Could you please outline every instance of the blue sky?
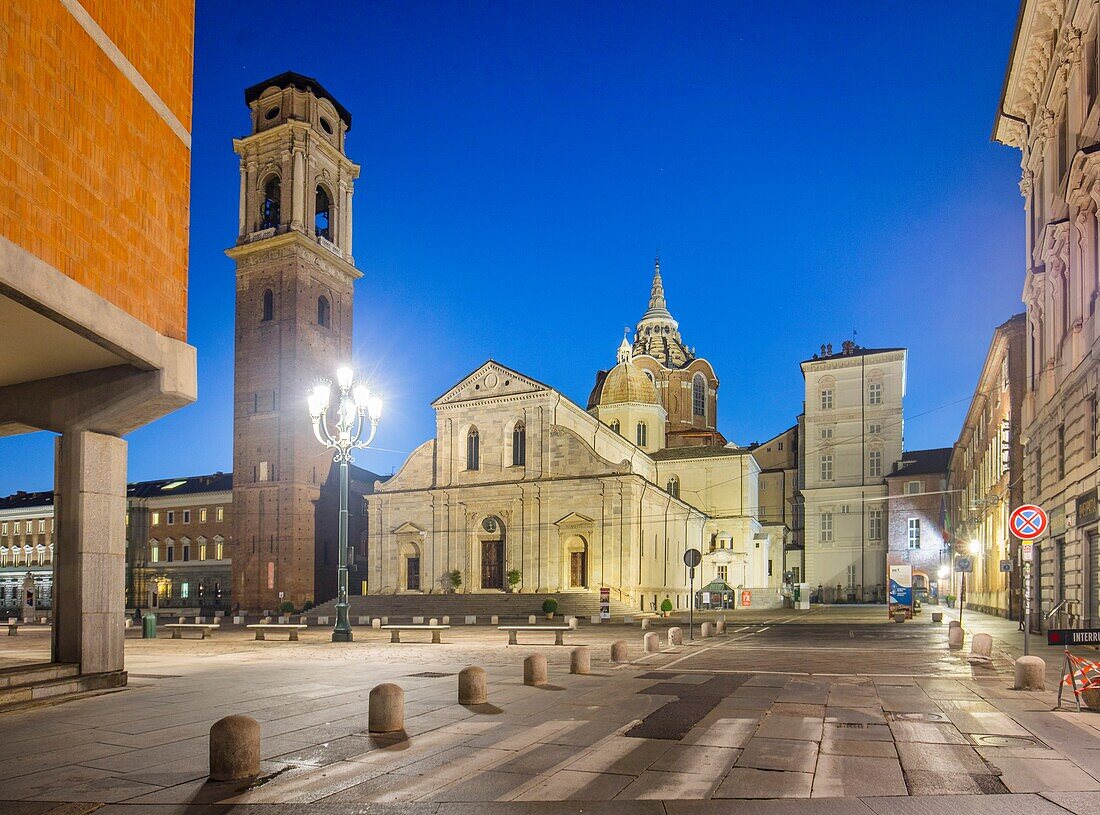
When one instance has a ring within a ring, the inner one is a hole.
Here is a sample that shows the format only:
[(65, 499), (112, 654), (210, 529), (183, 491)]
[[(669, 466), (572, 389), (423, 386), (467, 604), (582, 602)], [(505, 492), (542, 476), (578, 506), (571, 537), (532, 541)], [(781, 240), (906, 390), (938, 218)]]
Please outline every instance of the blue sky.
[[(287, 69), (314, 76), (354, 114), (346, 150), (363, 168), (355, 193), (354, 255), (364, 275), (355, 292), (355, 363), (374, 372), (388, 405), (374, 450), (356, 463), (387, 473), (434, 430), (428, 402), (489, 356), (543, 381), (584, 405), (597, 369), (612, 364), (623, 326), (635, 323), (646, 307), (654, 252), (659, 248), (668, 301), (686, 342), (711, 361), (720, 378), (719, 427), (733, 442), (761, 441), (792, 424), (803, 403), (799, 360), (853, 335), (863, 345), (909, 347), (906, 446), (911, 449), (953, 444), (995, 326), (1022, 309), (1023, 221), (1017, 151), (989, 142), (1016, 15), (1015, 4), (1002, 0), (961, 3), (785, 3), (781, 15), (760, 3), (455, 3), (391, 2), (310, 4), (198, 1), (192, 179), (189, 340), (199, 351), (200, 401), (129, 436), (131, 480), (230, 470), (234, 272), (223, 251), (235, 241), (239, 167), (230, 140), (248, 131), (243, 88)], [(0, 440), (0, 494), (52, 486), (52, 440), (39, 434)]]

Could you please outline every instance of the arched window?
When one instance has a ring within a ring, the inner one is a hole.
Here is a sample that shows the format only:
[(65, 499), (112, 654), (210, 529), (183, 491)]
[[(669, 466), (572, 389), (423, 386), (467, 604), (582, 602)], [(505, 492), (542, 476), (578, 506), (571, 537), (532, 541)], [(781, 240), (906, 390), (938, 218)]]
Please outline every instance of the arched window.
[(8, 557), (8, 550), (5, 546), (0, 549), (0, 566), (6, 566)]
[(467, 440), (467, 470), (479, 470), (479, 433), (475, 426), (468, 431)]
[(705, 380), (702, 374), (696, 374), (693, 379), (692, 386), (692, 412), (694, 416), (705, 416), (705, 403), (706, 387)]
[(329, 196), (322, 186), (318, 186), (316, 190), (315, 223), (315, 232), (317, 236), (328, 240), (332, 240), (332, 236), (330, 210), (331, 206)]
[(520, 421), (513, 427), (512, 438), (512, 462), (513, 466), (525, 466), (526, 458), (526, 431), (524, 422)]
[(264, 291), (262, 299), (262, 322), (271, 321), (273, 317), (274, 308), (273, 295), (271, 288)]
[(673, 498), (679, 498), (680, 492), (680, 486), (679, 479), (675, 476), (670, 476), (667, 482), (666, 490)]
[(612, 420), (609, 426), (616, 433), (621, 435), (620, 428), (620, 424), (618, 420)]
[(329, 300), (324, 296), (318, 297), (317, 312), (317, 325), (328, 328), (331, 323), (331, 306)]
[(636, 429), (637, 445), (644, 448), (647, 444), (647, 425), (643, 422), (639, 422)]
[(278, 175), (272, 175), (264, 186), (264, 196), (261, 206), (261, 218), (260, 229), (278, 227), (281, 222), (281, 183)]

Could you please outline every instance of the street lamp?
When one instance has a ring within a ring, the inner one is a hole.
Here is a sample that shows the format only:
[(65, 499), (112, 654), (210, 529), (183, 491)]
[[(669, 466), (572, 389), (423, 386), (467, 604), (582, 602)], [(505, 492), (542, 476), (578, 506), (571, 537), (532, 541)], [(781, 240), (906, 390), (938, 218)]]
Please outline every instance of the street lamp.
[[(319, 380), (310, 391), (307, 400), (315, 436), (324, 447), (335, 450), (334, 461), (340, 465), (340, 501), (338, 567), (338, 596), (336, 606), (336, 620), (331, 639), (334, 642), (351, 642), (353, 638), (348, 616), (348, 579), (347, 556), (349, 472), (352, 450), (368, 448), (375, 435), (382, 411), (382, 397), (365, 383), (355, 381), (351, 368), (344, 366), (337, 370), (337, 384), (339, 395), (335, 419), (330, 425), (327, 416), (331, 399), (331, 381)], [(371, 430), (365, 441), (360, 440), (368, 420)]]
[(973, 556), (980, 556), (982, 549), (982, 545), (980, 541), (974, 538), (969, 545), (969, 553)]

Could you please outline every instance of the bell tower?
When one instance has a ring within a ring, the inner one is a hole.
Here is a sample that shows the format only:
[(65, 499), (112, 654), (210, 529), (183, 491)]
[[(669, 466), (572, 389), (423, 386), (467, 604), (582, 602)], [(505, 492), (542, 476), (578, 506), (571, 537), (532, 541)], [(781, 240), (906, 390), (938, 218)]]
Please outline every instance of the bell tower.
[(335, 519), (318, 512), (323, 486), (330, 481), (331, 455), (314, 439), (305, 398), (315, 379), (332, 377), (337, 366), (351, 360), (353, 283), (361, 276), (352, 259), (352, 188), (360, 169), (343, 152), (346, 135), (351, 125), (351, 114), (315, 80), (289, 71), (246, 89), (245, 100), (251, 110), (251, 133), (232, 142), (240, 160), (239, 235), (227, 253), (236, 263), (236, 285), (233, 462), (233, 597), (244, 610), (276, 609), (282, 599), (296, 604), (328, 600), (328, 572), (335, 572)]

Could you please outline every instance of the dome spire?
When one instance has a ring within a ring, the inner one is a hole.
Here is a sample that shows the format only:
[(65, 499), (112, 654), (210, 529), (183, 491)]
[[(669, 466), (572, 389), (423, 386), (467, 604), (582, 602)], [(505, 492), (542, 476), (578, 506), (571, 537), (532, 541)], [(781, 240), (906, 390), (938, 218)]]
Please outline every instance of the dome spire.
[(659, 254), (655, 257), (654, 266), (654, 272), (649, 303), (649, 312), (659, 311), (667, 313), (667, 307), (660, 270), (659, 258)]

